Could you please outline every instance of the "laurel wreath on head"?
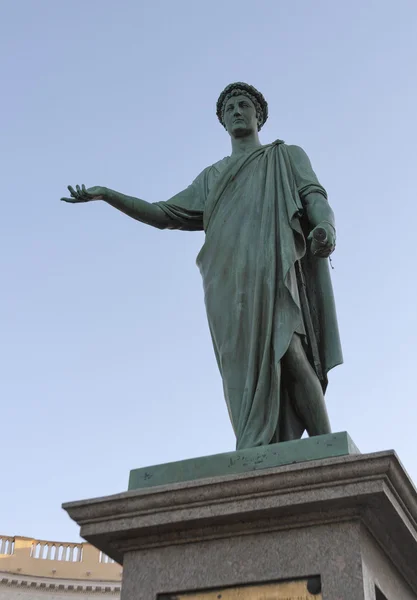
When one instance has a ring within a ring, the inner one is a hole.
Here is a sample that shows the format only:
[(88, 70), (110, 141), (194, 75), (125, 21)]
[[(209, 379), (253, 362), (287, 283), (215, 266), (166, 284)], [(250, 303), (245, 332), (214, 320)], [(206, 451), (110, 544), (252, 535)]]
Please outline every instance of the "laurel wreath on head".
[(224, 109), (227, 102), (231, 97), (239, 95), (246, 95), (251, 100), (255, 107), (258, 121), (258, 131), (262, 128), (268, 117), (268, 105), (263, 95), (254, 87), (248, 84), (241, 82), (234, 82), (236, 83), (229, 84), (221, 93), (218, 99), (216, 109), (217, 107), (216, 114), (221, 124), (225, 127), (224, 118)]

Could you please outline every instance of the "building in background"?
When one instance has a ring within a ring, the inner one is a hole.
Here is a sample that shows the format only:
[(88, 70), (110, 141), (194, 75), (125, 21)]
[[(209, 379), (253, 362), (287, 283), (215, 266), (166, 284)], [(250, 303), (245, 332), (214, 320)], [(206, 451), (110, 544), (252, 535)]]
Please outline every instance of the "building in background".
[(56, 600), (76, 598), (80, 600), (93, 600), (109, 599), (120, 600), (122, 567), (88, 543), (74, 543), (43, 541), (24, 537), (9, 537), (0, 535), (0, 600), (44, 600), (51, 599)]

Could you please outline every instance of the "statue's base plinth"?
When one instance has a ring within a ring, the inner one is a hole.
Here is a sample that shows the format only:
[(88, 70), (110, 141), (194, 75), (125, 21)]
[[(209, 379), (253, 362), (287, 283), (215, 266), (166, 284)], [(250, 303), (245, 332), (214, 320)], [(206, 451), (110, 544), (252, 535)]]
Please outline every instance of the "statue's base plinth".
[(340, 432), (279, 443), (209, 456), (195, 458), (131, 470), (128, 489), (132, 490), (201, 479), (203, 478), (235, 475), (283, 465), (359, 453), (358, 449), (353, 442), (347, 432)]
[(417, 600), (417, 493), (393, 451), (372, 454), (340, 456), (235, 474), (138, 489), (112, 496), (65, 504), (64, 508), (81, 527), (81, 536), (123, 565), (122, 600), (190, 599), (203, 600), (271, 599), (380, 600)]

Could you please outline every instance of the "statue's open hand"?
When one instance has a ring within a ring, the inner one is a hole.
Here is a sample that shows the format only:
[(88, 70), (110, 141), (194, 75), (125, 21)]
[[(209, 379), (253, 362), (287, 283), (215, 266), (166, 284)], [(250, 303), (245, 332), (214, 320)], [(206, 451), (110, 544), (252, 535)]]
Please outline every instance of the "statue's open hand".
[(78, 184), (75, 189), (68, 185), (68, 189), (71, 195), (71, 198), (64, 197), (60, 200), (71, 203), (76, 203), (87, 202), (95, 200), (101, 200), (105, 199), (106, 192), (106, 188), (100, 186), (96, 186), (86, 189), (84, 184), (80, 187)]
[(334, 251), (336, 243), (336, 234), (335, 229), (331, 223), (326, 222), (322, 222), (313, 229), (308, 237), (311, 242), (311, 251), (316, 257), (327, 258)]

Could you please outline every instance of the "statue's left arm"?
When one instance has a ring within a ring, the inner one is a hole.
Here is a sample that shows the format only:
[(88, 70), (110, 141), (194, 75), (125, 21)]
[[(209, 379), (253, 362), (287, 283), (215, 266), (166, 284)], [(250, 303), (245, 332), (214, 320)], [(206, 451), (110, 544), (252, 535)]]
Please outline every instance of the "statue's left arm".
[(311, 230), (309, 237), (312, 241), (311, 249), (316, 256), (327, 257), (333, 252), (335, 246), (336, 234), (334, 213), (328, 202), (326, 192), (319, 182), (316, 175), (313, 170), (309, 159), (306, 153), (299, 146), (288, 146), (293, 172), (298, 190)]

